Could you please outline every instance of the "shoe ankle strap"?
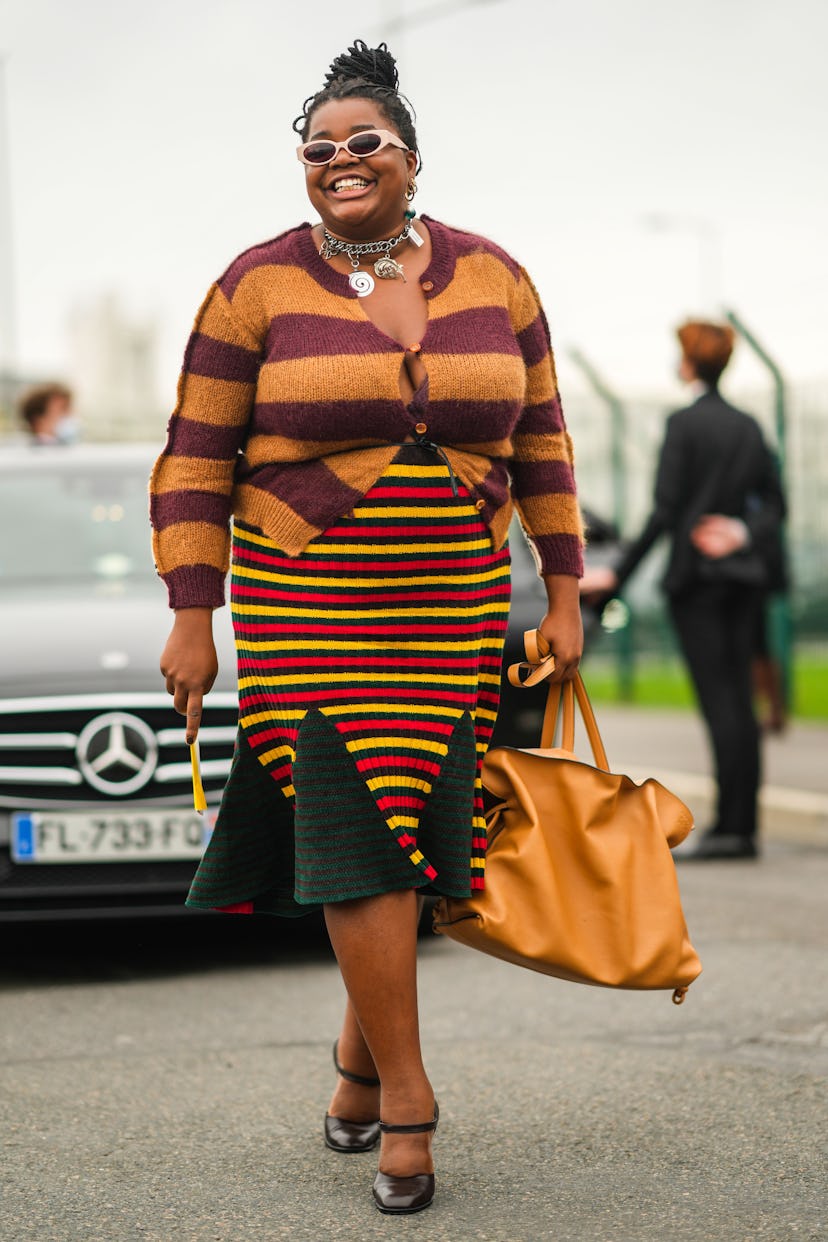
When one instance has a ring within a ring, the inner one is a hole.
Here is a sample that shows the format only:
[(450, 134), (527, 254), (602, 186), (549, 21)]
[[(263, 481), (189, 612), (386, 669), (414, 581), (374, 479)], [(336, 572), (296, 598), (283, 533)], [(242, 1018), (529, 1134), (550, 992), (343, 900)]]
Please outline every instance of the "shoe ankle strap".
[(338, 1060), (338, 1040), (333, 1045), (333, 1060), (337, 1073), (345, 1080), (353, 1084), (370, 1087), (376, 1087), (380, 1086), (380, 1082), (379, 1078), (360, 1075), (344, 1069), (340, 1064)]
[(386, 1123), (381, 1120), (378, 1122), (381, 1131), (385, 1133), (404, 1134), (413, 1134), (433, 1132), (437, 1128), (439, 1116), (439, 1109), (435, 1102), (435, 1114), (433, 1120), (429, 1122), (410, 1124), (396, 1124)]

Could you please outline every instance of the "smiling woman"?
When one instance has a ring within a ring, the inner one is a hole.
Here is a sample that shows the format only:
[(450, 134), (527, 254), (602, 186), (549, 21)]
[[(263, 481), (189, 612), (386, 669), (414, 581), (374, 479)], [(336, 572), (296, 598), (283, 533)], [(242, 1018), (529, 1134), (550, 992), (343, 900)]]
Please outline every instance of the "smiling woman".
[(216, 671), (210, 611), (223, 603), (233, 517), (231, 601), (238, 657), (240, 713), (236, 755), (214, 834), (190, 889), (191, 906), (294, 915), (322, 905), (349, 1000), (334, 1057), (339, 1078), (323, 1128), (328, 1148), (349, 1154), (383, 1144), (372, 1194), (381, 1212), (408, 1213), (429, 1206), (435, 1193), (431, 1142), (438, 1111), (422, 1062), (417, 1018), (416, 933), (423, 892), (465, 897), (484, 887), (486, 840), (479, 770), (497, 715), (501, 656), (509, 605), (508, 525), (515, 505), (535, 552), (550, 604), (539, 625), (556, 655), (558, 680), (576, 673), (582, 642), (577, 582), (583, 560), (570, 444), (561, 409), (546, 321), (530, 278), (514, 259), (487, 240), (415, 214), (411, 206), (421, 165), (414, 126), (389, 50), (359, 43), (334, 61), (322, 90), (308, 99), (297, 122), (308, 197), (320, 218), (244, 252), (209, 290), (187, 348), (176, 407), (150, 486), (155, 555), (177, 617), (161, 661), (168, 689), (193, 739)]

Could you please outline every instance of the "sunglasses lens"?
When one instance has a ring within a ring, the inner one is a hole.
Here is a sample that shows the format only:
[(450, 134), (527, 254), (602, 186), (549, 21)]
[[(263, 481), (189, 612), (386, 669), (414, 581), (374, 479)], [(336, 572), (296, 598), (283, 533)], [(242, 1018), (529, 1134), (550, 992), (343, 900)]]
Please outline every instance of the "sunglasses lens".
[(322, 141), (307, 143), (303, 151), (305, 161), (309, 163), (321, 165), (330, 161), (334, 156), (336, 148), (332, 142)]
[(367, 156), (378, 151), (383, 144), (383, 139), (378, 133), (372, 132), (366, 132), (353, 135), (348, 141), (348, 149), (353, 156)]

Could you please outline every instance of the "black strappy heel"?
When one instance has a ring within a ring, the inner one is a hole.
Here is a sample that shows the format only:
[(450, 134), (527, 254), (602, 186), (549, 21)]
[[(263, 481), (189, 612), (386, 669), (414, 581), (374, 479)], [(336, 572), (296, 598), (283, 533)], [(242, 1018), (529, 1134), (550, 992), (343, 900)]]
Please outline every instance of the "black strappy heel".
[[(380, 1121), (358, 1122), (332, 1116), (326, 1112), (324, 1123), (324, 1136), (326, 1146), (334, 1151), (347, 1154), (370, 1151), (375, 1147), (380, 1137)], [(338, 1041), (333, 1044), (333, 1060), (337, 1073), (348, 1082), (367, 1087), (379, 1087), (381, 1082), (378, 1078), (359, 1075), (346, 1070), (338, 1063)]]
[[(435, 1190), (435, 1176), (432, 1172), (404, 1177), (389, 1175), (378, 1171), (373, 1184), (373, 1195), (376, 1207), (385, 1214), (411, 1214), (427, 1208), (433, 1201)], [(379, 1130), (385, 1133), (410, 1134), (436, 1132), (439, 1118), (439, 1109), (435, 1100), (434, 1118), (431, 1122), (407, 1125), (387, 1124), (380, 1120), (378, 1124)]]

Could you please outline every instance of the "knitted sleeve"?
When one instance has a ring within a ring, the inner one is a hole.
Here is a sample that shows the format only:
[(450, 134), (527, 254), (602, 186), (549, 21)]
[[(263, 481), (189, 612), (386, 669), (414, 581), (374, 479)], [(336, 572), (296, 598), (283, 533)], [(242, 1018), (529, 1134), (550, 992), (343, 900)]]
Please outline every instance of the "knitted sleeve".
[(150, 513), (156, 569), (168, 587), (170, 607), (175, 609), (191, 607), (221, 607), (224, 603), (224, 583), (229, 561), (229, 524), (234, 474), (239, 450), (243, 446), (255, 392), (262, 346), (252, 331), (234, 312), (232, 305), (218, 285), (213, 285), (200, 309), (184, 355), (176, 407), (169, 421), (166, 445), (155, 465), (150, 480)]
[(583, 529), (574, 480), (572, 441), (567, 431), (557, 385), (554, 360), (547, 322), (536, 291), (527, 273), (521, 268), (512, 313), (513, 325), (526, 369), (526, 391), (523, 411), (512, 436), (513, 456), (509, 462), (512, 492), (521, 522), (535, 549), (540, 574), (583, 574)]

